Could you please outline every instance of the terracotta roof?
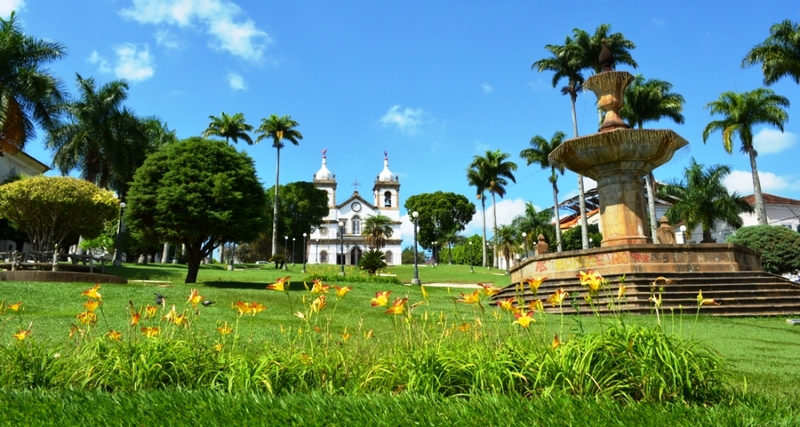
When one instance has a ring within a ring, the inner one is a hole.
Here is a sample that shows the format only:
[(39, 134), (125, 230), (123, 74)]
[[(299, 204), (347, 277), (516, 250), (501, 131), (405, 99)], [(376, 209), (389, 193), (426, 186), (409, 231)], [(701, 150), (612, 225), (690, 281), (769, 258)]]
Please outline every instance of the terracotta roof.
[[(780, 205), (800, 205), (800, 200), (791, 199), (773, 195), (766, 193), (762, 193), (765, 204)], [(744, 199), (746, 201), (751, 205), (755, 205), (755, 197), (752, 193), (751, 195), (745, 196)]]

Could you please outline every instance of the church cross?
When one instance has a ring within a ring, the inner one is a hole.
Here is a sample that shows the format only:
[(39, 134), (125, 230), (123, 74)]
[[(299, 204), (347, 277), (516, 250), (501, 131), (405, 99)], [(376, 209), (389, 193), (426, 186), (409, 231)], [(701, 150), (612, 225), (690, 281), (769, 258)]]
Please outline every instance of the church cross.
[(357, 192), (358, 192), (358, 187), (362, 184), (356, 180), (358, 179), (354, 180), (352, 184), (350, 184), (354, 186), (354, 191)]

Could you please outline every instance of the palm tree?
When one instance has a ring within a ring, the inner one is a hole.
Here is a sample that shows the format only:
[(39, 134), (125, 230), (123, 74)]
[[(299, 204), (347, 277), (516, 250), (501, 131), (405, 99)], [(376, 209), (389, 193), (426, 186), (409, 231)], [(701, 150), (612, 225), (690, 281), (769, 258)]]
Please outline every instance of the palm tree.
[(287, 140), (295, 145), (299, 145), (299, 142), (303, 137), (299, 131), (295, 129), (300, 124), (287, 115), (280, 117), (274, 114), (267, 118), (262, 118), (260, 127), (255, 131), (259, 134), (256, 140), (256, 143), (268, 138), (273, 142), (272, 146), (277, 149), (276, 172), (276, 177), (272, 234), (272, 255), (276, 254), (278, 246), (277, 239), (279, 188), (280, 151), (284, 146), (283, 140)]
[(498, 250), (497, 252), (502, 253), (504, 258), (506, 259), (506, 272), (508, 275), (512, 255), (516, 252), (516, 248), (520, 245), (517, 239), (516, 229), (509, 225), (503, 225), (495, 229), (495, 240)]
[(554, 150), (563, 142), (566, 137), (565, 132), (557, 131), (549, 141), (538, 135), (534, 136), (530, 142), (531, 147), (524, 149), (520, 152), (520, 157), (526, 160), (528, 165), (535, 163), (539, 164), (543, 169), (550, 167), (551, 173), (549, 180), (553, 189), (553, 195), (555, 219), (556, 227), (555, 227), (557, 247), (558, 252), (562, 252), (562, 243), (560, 225), (560, 217), (558, 207), (558, 189), (557, 185), (558, 173), (564, 175), (564, 170), (563, 165), (559, 167), (551, 163), (548, 156)]
[[(684, 98), (679, 94), (671, 92), (672, 84), (663, 80), (653, 79), (646, 79), (639, 73), (625, 91), (625, 101), (620, 113), (621, 117), (628, 121), (630, 125), (642, 129), (644, 123), (650, 121), (658, 121), (663, 118), (668, 118), (679, 124), (684, 124), (684, 117), (681, 113), (685, 102)], [(645, 176), (646, 188), (650, 218), (651, 236), (654, 240), (657, 224), (655, 209), (654, 190), (655, 180), (652, 171)]]
[(254, 142), (248, 133), (253, 131), (253, 126), (246, 123), (243, 113), (237, 113), (232, 116), (227, 115), (225, 112), (222, 112), (220, 117), (209, 116), (210, 122), (207, 128), (201, 135), (205, 138), (212, 136), (224, 137), (228, 143), (232, 140), (237, 144), (239, 139), (242, 139), (250, 145)]
[(800, 24), (794, 23), (789, 20), (784, 20), (783, 22), (772, 25), (770, 29), (770, 36), (763, 42), (756, 45), (747, 53), (742, 62), (742, 67), (749, 66), (760, 63), (764, 77), (764, 83), (769, 86), (787, 75), (800, 85)]
[(758, 222), (762, 225), (767, 224), (766, 212), (756, 162), (757, 152), (753, 145), (753, 126), (757, 124), (769, 124), (779, 128), (783, 133), (783, 125), (788, 119), (788, 115), (784, 108), (789, 106), (789, 99), (776, 94), (771, 89), (759, 88), (752, 91), (743, 93), (725, 92), (720, 95), (719, 99), (705, 105), (712, 115), (717, 114), (724, 115), (723, 119), (710, 122), (703, 131), (703, 138), (704, 144), (711, 133), (718, 130), (722, 132), (723, 147), (728, 153), (732, 153), (734, 135), (738, 135), (741, 145), (741, 151), (749, 156), (754, 190), (755, 206)]
[(462, 242), (466, 240), (463, 236), (459, 235), (457, 231), (451, 230), (445, 233), (441, 238), (443, 243), (446, 243), (448, 248), (448, 264), (453, 266), (453, 260), (452, 251), (453, 245), (457, 245)]
[(65, 46), (55, 42), (39, 40), (23, 34), (17, 23), (16, 15), (13, 11), (8, 20), (0, 18), (0, 153), (5, 152), (14, 153), (25, 147), (25, 143), (35, 137), (35, 123), (47, 131), (56, 125), (64, 99), (62, 84), (44, 65), (65, 55)]
[(98, 88), (93, 78), (85, 79), (78, 74), (77, 79), (80, 98), (66, 104), (64, 108), (68, 119), (50, 130), (46, 143), (47, 147), (55, 151), (53, 163), (64, 175), (75, 169), (80, 170), (82, 178), (103, 188), (108, 188), (114, 172), (127, 166), (132, 149), (130, 140), (143, 137), (135, 134), (141, 130), (139, 121), (132, 112), (122, 106), (127, 97), (128, 84), (121, 80), (114, 80)]
[(711, 232), (715, 227), (718, 220), (722, 220), (736, 228), (742, 227), (742, 220), (739, 214), (745, 212), (753, 212), (753, 207), (735, 192), (730, 194), (722, 182), (731, 170), (729, 166), (715, 165), (704, 170), (704, 165), (698, 164), (693, 157), (690, 164), (684, 171), (685, 181), (669, 183), (659, 189), (659, 195), (673, 197), (677, 201), (667, 210), (666, 215), (671, 223), (683, 222), (689, 231), (700, 225), (703, 231), (703, 243), (713, 243)]
[(517, 230), (519, 235), (524, 231), (527, 235), (525, 238), (528, 249), (534, 249), (538, 239), (538, 235), (543, 235), (547, 241), (552, 242), (556, 235), (556, 230), (558, 230), (558, 221), (554, 227), (552, 223), (553, 213), (548, 209), (542, 210), (537, 212), (536, 208), (531, 202), (527, 202), (525, 208), (524, 214), (516, 217), (512, 220), (511, 225)]
[[(481, 175), (486, 179), (485, 184), (487, 184), (485, 188), (492, 196), (493, 212), (494, 220), (495, 248), (498, 244), (497, 233), (496, 196), (503, 198), (506, 193), (505, 186), (508, 185), (508, 180), (516, 182), (513, 172), (517, 170), (517, 165), (513, 162), (506, 160), (511, 156), (507, 153), (503, 153), (499, 150), (487, 151), (483, 157), (479, 156), (474, 156), (473, 161), (470, 165), (471, 169), (479, 170)], [(495, 257), (495, 267), (497, 267), (497, 257)]]
[(476, 187), (476, 197), (481, 201), (483, 223), (482, 246), (482, 253), (483, 257), (482, 266), (487, 267), (486, 227), (485, 198), (485, 190), (489, 185), (489, 181), (478, 167), (473, 162), (467, 170), (467, 175), (468, 185)]
[(362, 229), (362, 235), (366, 237), (366, 241), (369, 246), (374, 249), (380, 249), (386, 246), (386, 240), (392, 236), (393, 232), (392, 225), (392, 221), (389, 217), (379, 214), (377, 215), (368, 215), (365, 220)]

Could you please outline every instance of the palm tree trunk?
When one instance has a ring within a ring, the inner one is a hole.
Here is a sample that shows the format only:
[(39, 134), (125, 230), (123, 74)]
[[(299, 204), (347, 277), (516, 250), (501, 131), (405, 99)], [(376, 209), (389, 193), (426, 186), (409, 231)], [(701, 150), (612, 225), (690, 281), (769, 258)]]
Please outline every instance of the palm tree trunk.
[(555, 219), (555, 229), (557, 248), (557, 252), (562, 252), (562, 237), (560, 227), (560, 217), (558, 201), (558, 192), (557, 185), (554, 181), (553, 184), (554, 211)]
[[(582, 238), (582, 248), (585, 249), (589, 247), (588, 236), (588, 224), (587, 220), (585, 194), (583, 178), (582, 174), (578, 174), (579, 203), (580, 223), (582, 230), (581, 236)], [(575, 102), (576, 103), (577, 94), (571, 94), (571, 102), (574, 136), (576, 139), (579, 135), (578, 132)]]
[(274, 198), (273, 214), (272, 235), (272, 257), (277, 253), (277, 246), (278, 236), (277, 232), (278, 220), (278, 208), (279, 186), (280, 153), (280, 147), (277, 148), (276, 179)]
[(483, 256), (482, 267), (487, 267), (487, 248), (486, 229), (485, 206), (485, 198), (481, 197), (482, 210), (483, 214), (483, 227), (482, 254)]
[(748, 152), (749, 156), (752, 173), (752, 177), (754, 190), (755, 208), (757, 219), (759, 225), (767, 225), (767, 219), (762, 190), (761, 189), (760, 180), (758, 174), (756, 162), (756, 155), (755, 151), (751, 150)]
[(493, 210), (494, 236), (494, 244), (493, 248), (494, 250), (493, 255), (494, 253), (493, 260), (493, 267), (497, 269), (499, 265), (498, 254), (498, 250), (497, 252), (498, 246), (497, 226), (496, 211), (496, 207), (495, 194), (492, 192)]

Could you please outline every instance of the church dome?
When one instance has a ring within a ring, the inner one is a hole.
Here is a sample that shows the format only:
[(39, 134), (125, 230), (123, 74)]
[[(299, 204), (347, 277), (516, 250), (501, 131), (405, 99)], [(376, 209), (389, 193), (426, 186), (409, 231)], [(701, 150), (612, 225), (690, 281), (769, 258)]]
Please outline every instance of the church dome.
[(335, 178), (334, 174), (331, 173), (327, 167), (326, 155), (323, 151), (322, 164), (320, 170), (315, 173), (314, 178), (315, 181), (333, 181)]
[(385, 151), (384, 163), (384, 167), (382, 171), (379, 175), (377, 180), (380, 182), (397, 182), (397, 177), (389, 170), (388, 163), (388, 155)]

